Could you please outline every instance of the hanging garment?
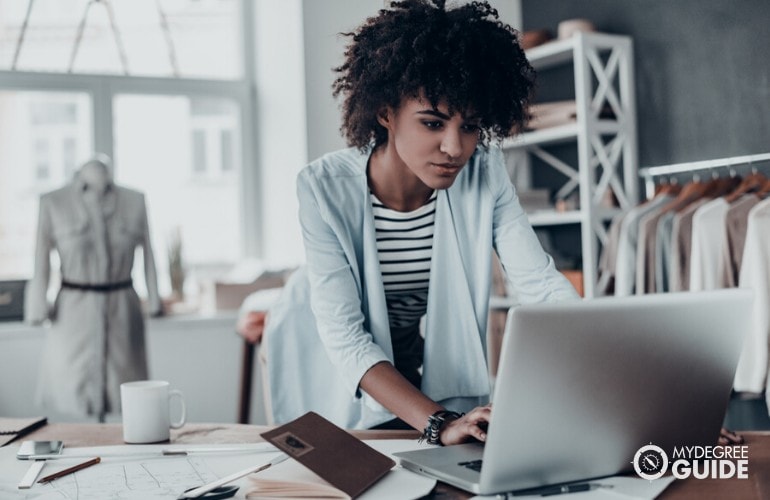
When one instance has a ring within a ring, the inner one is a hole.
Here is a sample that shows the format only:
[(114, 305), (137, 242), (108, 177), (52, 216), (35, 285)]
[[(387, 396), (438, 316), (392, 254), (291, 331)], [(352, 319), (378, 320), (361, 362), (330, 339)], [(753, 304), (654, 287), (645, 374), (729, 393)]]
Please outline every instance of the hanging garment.
[(600, 296), (614, 294), (618, 247), (622, 222), (628, 212), (623, 212), (613, 217), (608, 232), (607, 243), (603, 246), (598, 264), (599, 276), (597, 291)]
[(723, 250), (723, 257), (725, 261), (723, 265), (724, 275), (723, 279), (727, 287), (735, 287), (738, 283), (744, 248), (749, 212), (760, 200), (757, 196), (751, 194), (743, 196), (731, 205), (726, 216), (726, 226), (727, 236)]
[[(110, 183), (101, 197), (78, 176), (71, 184), (41, 196), (40, 205), (34, 278), (28, 283), (25, 317), (28, 322), (39, 323), (47, 319), (51, 320), (42, 358), (37, 397), (39, 403), (65, 413), (95, 415), (118, 410), (120, 406), (119, 386), (122, 382), (147, 378), (144, 320), (139, 299), (130, 282), (136, 246), (143, 249), (149, 308), (154, 312), (161, 309), (143, 194)], [(57, 250), (61, 264), (62, 286), (51, 311), (46, 297), (50, 276), (50, 252)]]
[(692, 224), (694, 212), (709, 200), (701, 199), (696, 201), (675, 215), (672, 224), (672, 244), (670, 262), (670, 287), (672, 292), (681, 291), (686, 291), (690, 289), (690, 266), (692, 242)]
[(656, 258), (655, 251), (657, 243), (657, 225), (659, 220), (667, 213), (667, 206), (663, 205), (652, 210), (640, 219), (639, 226), (639, 231), (637, 244), (636, 261), (636, 294), (655, 293), (655, 274)]
[(668, 292), (670, 289), (670, 259), (672, 252), (673, 223), (676, 212), (672, 211), (661, 216), (658, 221), (656, 229), (655, 254), (654, 264), (655, 282), (654, 280), (655, 287), (654, 291), (658, 293)]
[(723, 280), (724, 273), (723, 269), (724, 261), (722, 257), (722, 251), (726, 238), (725, 219), (729, 205), (725, 199), (720, 197), (706, 203), (695, 211), (693, 216), (692, 235), (692, 243), (690, 267), (690, 290), (695, 291), (719, 289), (726, 286)]
[(645, 215), (671, 201), (674, 197), (664, 194), (655, 197), (648, 202), (633, 208), (628, 211), (621, 224), (618, 245), (616, 265), (615, 290), (615, 296), (628, 296), (633, 294), (635, 283), (636, 253), (640, 220)]
[(766, 379), (768, 370), (768, 341), (770, 337), (770, 237), (770, 199), (766, 199), (755, 205), (748, 214), (745, 244), (738, 284), (742, 288), (748, 288), (754, 290), (754, 300), (752, 330), (747, 333), (738, 365), (734, 382), (735, 391), (762, 392), (770, 381)]

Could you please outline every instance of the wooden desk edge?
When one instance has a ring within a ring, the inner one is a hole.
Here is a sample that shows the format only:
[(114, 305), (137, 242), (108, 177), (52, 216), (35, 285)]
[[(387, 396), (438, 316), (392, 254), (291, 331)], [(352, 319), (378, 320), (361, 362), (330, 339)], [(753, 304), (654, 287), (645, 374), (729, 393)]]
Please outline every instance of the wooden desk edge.
[[(122, 437), (122, 424), (86, 424), (64, 423), (50, 423), (24, 437), (23, 440), (62, 440), (68, 448), (78, 447), (120, 445), (124, 444)], [(259, 435), (275, 427), (243, 424), (189, 423), (180, 429), (171, 431), (170, 444), (215, 444), (256, 443), (265, 441)], [(420, 434), (417, 430), (353, 430), (349, 432), (360, 439), (417, 439)]]

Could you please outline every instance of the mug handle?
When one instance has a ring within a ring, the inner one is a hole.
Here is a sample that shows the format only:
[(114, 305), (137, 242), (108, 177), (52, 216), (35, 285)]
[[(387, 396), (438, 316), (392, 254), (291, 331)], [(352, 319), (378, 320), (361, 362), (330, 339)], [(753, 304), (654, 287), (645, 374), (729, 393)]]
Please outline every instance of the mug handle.
[(183, 395), (181, 391), (174, 389), (170, 389), (168, 397), (170, 403), (171, 397), (178, 396), (181, 406), (181, 416), (179, 422), (171, 422), (170, 426), (172, 429), (176, 429), (180, 428), (185, 424), (186, 418), (186, 407)]

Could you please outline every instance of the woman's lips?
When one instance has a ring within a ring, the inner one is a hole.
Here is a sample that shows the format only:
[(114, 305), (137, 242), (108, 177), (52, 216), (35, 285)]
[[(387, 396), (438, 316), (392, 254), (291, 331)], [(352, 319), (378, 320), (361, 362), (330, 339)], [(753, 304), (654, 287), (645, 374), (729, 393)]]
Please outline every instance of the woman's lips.
[(441, 174), (448, 175), (452, 175), (456, 173), (461, 169), (462, 165), (450, 164), (445, 163), (443, 164), (438, 164), (434, 163), (433, 165)]

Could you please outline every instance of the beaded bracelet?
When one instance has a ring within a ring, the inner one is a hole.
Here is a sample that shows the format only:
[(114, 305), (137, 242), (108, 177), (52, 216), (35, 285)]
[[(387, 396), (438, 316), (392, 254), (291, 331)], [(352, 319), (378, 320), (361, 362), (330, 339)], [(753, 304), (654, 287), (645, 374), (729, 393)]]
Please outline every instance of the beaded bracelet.
[(425, 441), (429, 444), (438, 445), (443, 445), (440, 440), (439, 435), (441, 429), (444, 423), (448, 420), (455, 420), (461, 418), (464, 414), (448, 410), (439, 410), (430, 416), (422, 434), (418, 441), (421, 442)]

